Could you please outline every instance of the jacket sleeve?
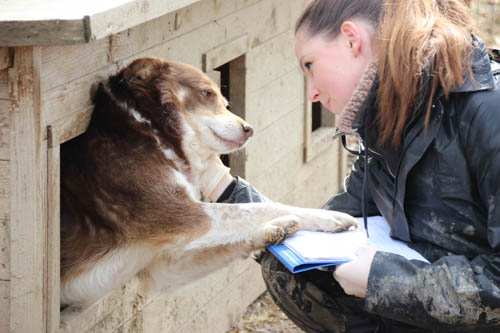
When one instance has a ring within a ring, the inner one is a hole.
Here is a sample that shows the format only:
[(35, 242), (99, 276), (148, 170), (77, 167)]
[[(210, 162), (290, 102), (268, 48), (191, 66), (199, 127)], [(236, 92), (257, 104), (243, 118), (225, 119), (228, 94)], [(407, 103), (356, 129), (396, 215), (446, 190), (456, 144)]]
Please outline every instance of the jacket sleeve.
[(468, 131), (462, 135), (463, 145), (471, 172), (476, 180), (478, 194), (485, 208), (485, 230), (487, 230), (487, 245), (492, 251), (472, 258), (451, 255), (443, 257), (432, 264), (409, 261), (397, 255), (377, 252), (371, 266), (365, 305), (366, 310), (396, 320), (439, 331), (451, 331), (492, 332), (500, 326), (500, 120), (500, 92), (497, 87), (496, 91), (478, 92), (462, 106), (473, 110)]
[[(324, 209), (340, 211), (356, 217), (362, 216), (362, 194), (364, 169), (365, 169), (363, 158), (357, 158), (353, 165), (350, 174), (345, 179), (342, 187), (339, 193), (330, 198), (323, 207)], [(380, 215), (378, 210), (373, 201), (371, 194), (367, 191), (366, 199), (368, 216)], [(377, 163), (377, 160), (370, 159), (369, 163)]]
[(239, 177), (235, 177), (232, 183), (228, 187), (217, 201), (217, 202), (222, 203), (239, 203), (262, 202), (269, 202), (270, 200), (262, 194), (245, 180)]

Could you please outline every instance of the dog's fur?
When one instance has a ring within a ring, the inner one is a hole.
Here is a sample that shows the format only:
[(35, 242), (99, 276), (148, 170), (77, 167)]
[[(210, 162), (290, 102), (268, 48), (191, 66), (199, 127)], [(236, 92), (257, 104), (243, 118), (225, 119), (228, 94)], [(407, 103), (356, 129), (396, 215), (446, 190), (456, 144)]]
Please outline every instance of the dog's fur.
[(253, 131), (247, 123), (227, 110), (227, 102), (214, 82), (196, 68), (184, 64), (143, 57), (137, 60), (98, 86), (93, 96), (95, 107), (89, 127), (86, 133), (63, 145), (61, 153), (61, 302), (65, 304), (88, 305), (139, 273), (140, 279), (156, 289), (167, 289), (186, 284), (197, 279), (239, 257), (244, 257), (298, 229), (336, 231), (345, 229), (356, 223), (350, 216), (336, 212), (292, 207), (276, 203), (223, 204), (201, 202), (199, 184), (208, 159), (236, 150), (244, 146)]

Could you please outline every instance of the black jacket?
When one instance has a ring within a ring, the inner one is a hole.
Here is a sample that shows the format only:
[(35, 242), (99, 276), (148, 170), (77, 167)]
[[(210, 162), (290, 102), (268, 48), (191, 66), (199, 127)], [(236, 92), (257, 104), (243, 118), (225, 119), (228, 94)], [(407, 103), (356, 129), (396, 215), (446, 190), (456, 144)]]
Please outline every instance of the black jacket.
[[(492, 61), (482, 43), (478, 41), (473, 64), (474, 80), (467, 78), (462, 86), (453, 90), (448, 101), (441, 94), (436, 97), (428, 128), (424, 130), (424, 116), (415, 118), (405, 130), (402, 150), (394, 151), (389, 146), (374, 148), (368, 144), (369, 215), (382, 214), (390, 223), (392, 236), (410, 242), (410, 246), (424, 255), (432, 264), (407, 260), (397, 255), (378, 252), (371, 267), (365, 306), (368, 311), (403, 322), (440, 331), (492, 331), (493, 327), (500, 331), (500, 64)], [(345, 191), (329, 200), (324, 208), (346, 212), (361, 217), (361, 195), (364, 167), (363, 158), (358, 158), (345, 185)], [(363, 120), (357, 122), (363, 139), (372, 139), (377, 136), (372, 126), (365, 136)], [(365, 104), (359, 116), (365, 115), (369, 106)]]

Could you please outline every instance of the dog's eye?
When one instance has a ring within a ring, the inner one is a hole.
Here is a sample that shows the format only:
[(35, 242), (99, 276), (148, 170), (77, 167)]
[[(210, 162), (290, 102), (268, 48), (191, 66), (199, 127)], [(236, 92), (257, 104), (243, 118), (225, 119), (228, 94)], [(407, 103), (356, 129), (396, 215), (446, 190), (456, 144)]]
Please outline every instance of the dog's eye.
[(211, 97), (213, 94), (213, 92), (209, 90), (202, 90), (201, 92), (203, 96), (207, 97)]

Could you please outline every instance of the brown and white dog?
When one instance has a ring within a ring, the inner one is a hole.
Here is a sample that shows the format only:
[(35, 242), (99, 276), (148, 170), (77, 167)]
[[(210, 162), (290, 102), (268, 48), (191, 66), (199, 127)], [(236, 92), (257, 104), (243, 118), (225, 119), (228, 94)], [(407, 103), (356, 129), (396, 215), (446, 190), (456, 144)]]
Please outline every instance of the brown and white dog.
[(200, 176), (206, 167), (206, 161), (218, 154), (225, 154), (243, 147), (252, 133), (250, 125), (227, 110), (227, 102), (214, 82), (196, 68), (184, 64), (143, 57), (135, 61), (115, 75), (99, 85), (93, 96), (95, 107), (89, 127), (86, 133), (63, 145), (61, 153), (61, 303), (87, 306), (139, 273), (140, 279), (155, 289), (172, 289), (200, 278), (235, 259), (244, 257), (298, 229), (334, 231), (344, 230), (357, 223), (350, 215), (332, 211), (298, 208), (275, 203), (223, 204), (200, 202)]

